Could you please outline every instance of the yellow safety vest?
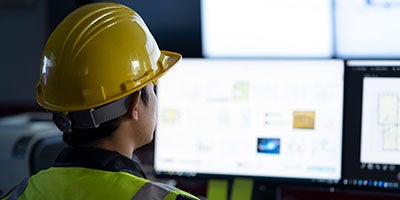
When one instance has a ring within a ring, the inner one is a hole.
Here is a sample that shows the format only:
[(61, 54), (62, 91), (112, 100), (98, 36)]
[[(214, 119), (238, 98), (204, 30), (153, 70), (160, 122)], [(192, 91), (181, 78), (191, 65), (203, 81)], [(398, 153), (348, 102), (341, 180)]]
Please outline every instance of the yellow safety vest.
[(125, 172), (114, 172), (87, 168), (79, 167), (52, 167), (42, 171), (21, 183), (7, 196), (3, 199), (16, 200), (16, 199), (23, 200), (67, 200), (86, 199), (84, 200), (97, 199), (136, 200), (158, 199), (171, 200), (179, 199), (186, 200), (193, 200), (198, 198), (188, 193), (173, 187), (160, 183), (152, 182), (146, 179), (135, 176)]

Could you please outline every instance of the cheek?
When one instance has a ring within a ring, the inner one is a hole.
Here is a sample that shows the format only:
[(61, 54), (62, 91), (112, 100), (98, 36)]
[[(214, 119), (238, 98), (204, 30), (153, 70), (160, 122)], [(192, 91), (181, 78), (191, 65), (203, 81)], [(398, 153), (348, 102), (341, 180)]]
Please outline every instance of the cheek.
[(153, 120), (154, 126), (156, 124), (157, 114), (157, 99), (155, 99), (153, 106), (152, 104), (153, 109), (152, 114), (153, 112)]
[(155, 98), (154, 105), (154, 112), (157, 113), (157, 107), (158, 103), (157, 98)]
[(149, 101), (148, 106), (149, 110), (147, 111), (149, 111), (150, 119), (148, 119), (152, 122), (151, 123), (155, 125), (156, 120), (157, 116), (157, 99), (154, 93), (152, 93), (149, 97)]
[(149, 101), (149, 103), (153, 110), (154, 111), (152, 111), (155, 115), (157, 111), (157, 97), (154, 92), (155, 91), (153, 91), (150, 96)]

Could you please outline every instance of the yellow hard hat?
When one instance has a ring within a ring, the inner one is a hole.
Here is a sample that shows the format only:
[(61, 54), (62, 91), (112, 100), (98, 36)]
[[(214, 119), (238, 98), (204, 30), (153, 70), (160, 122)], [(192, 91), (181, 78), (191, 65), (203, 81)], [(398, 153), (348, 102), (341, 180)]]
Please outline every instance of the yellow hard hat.
[(50, 36), (44, 49), (40, 71), (40, 79), (37, 85), (37, 93), (36, 97), (38, 104), (48, 110), (66, 113), (90, 109), (109, 103), (126, 96), (142, 88), (148, 84), (154, 82), (181, 59), (181, 54), (167, 51), (160, 51), (156, 42), (141, 17), (134, 10), (119, 4), (102, 2), (87, 4), (77, 9), (67, 16), (56, 28)]

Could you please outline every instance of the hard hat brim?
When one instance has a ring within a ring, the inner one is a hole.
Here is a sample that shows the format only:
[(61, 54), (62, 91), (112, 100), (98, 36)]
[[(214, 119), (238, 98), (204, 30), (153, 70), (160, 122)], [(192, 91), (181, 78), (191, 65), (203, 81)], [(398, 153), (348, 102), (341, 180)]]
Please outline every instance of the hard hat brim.
[(94, 108), (116, 100), (130, 94), (143, 88), (147, 85), (158, 80), (162, 76), (167, 72), (174, 66), (182, 59), (182, 55), (178, 53), (164, 50), (160, 50), (161, 54), (160, 57), (167, 58), (162, 62), (157, 63), (158, 70), (155, 72), (153, 77), (143, 81), (139, 84), (132, 88), (128, 92), (109, 98), (105, 101), (97, 104), (77, 106), (71, 106), (67, 107), (57, 106), (44, 100), (41, 95), (36, 95), (36, 97), (38, 104), (45, 108), (49, 110), (55, 111), (66, 112), (71, 112), (85, 110), (89, 108), (87, 107)]
[(169, 57), (167, 64), (168, 65), (164, 67), (168, 68), (164, 71), (166, 71), (177, 63), (182, 59), (182, 55), (178, 53), (169, 51), (161, 50), (161, 54), (162, 54)]
[(155, 75), (147, 84), (156, 80), (162, 76), (170, 69), (175, 65), (182, 59), (182, 55), (178, 53), (169, 51), (161, 50), (160, 49), (162, 56), (161, 54), (161, 58), (163, 56), (167, 58), (166, 62), (164, 63), (158, 63), (159, 70), (157, 71)]

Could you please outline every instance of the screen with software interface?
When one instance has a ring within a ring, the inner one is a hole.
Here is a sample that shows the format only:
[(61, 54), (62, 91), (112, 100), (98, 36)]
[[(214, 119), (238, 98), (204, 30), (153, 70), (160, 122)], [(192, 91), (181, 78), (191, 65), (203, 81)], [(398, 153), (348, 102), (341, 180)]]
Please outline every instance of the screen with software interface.
[(203, 56), (208, 58), (225, 57), (296, 57), (329, 58), (333, 56), (333, 13), (331, 0), (247, 0), (246, 2), (234, 0), (201, 0), (202, 38)]
[(334, 182), (341, 178), (343, 90), (344, 80), (344, 64), (342, 60), (229, 60), (207, 59), (184, 59), (181, 63), (160, 79), (157, 91), (158, 95), (158, 123), (155, 138), (155, 172), (159, 175), (190, 176), (237, 176), (306, 179)]
[(335, 6), (336, 52), (336, 57), (349, 59), (353, 59), (390, 58), (400, 58), (400, 41), (399, 37), (400, 31), (400, 26), (398, 26), (400, 19), (400, 0), (335, 0)]
[(343, 148), (344, 153), (342, 158), (347, 162), (343, 162), (343, 184), (354, 187), (359, 187), (373, 189), (400, 189), (400, 87), (400, 60), (351, 60), (346, 62), (345, 95), (344, 141)]

